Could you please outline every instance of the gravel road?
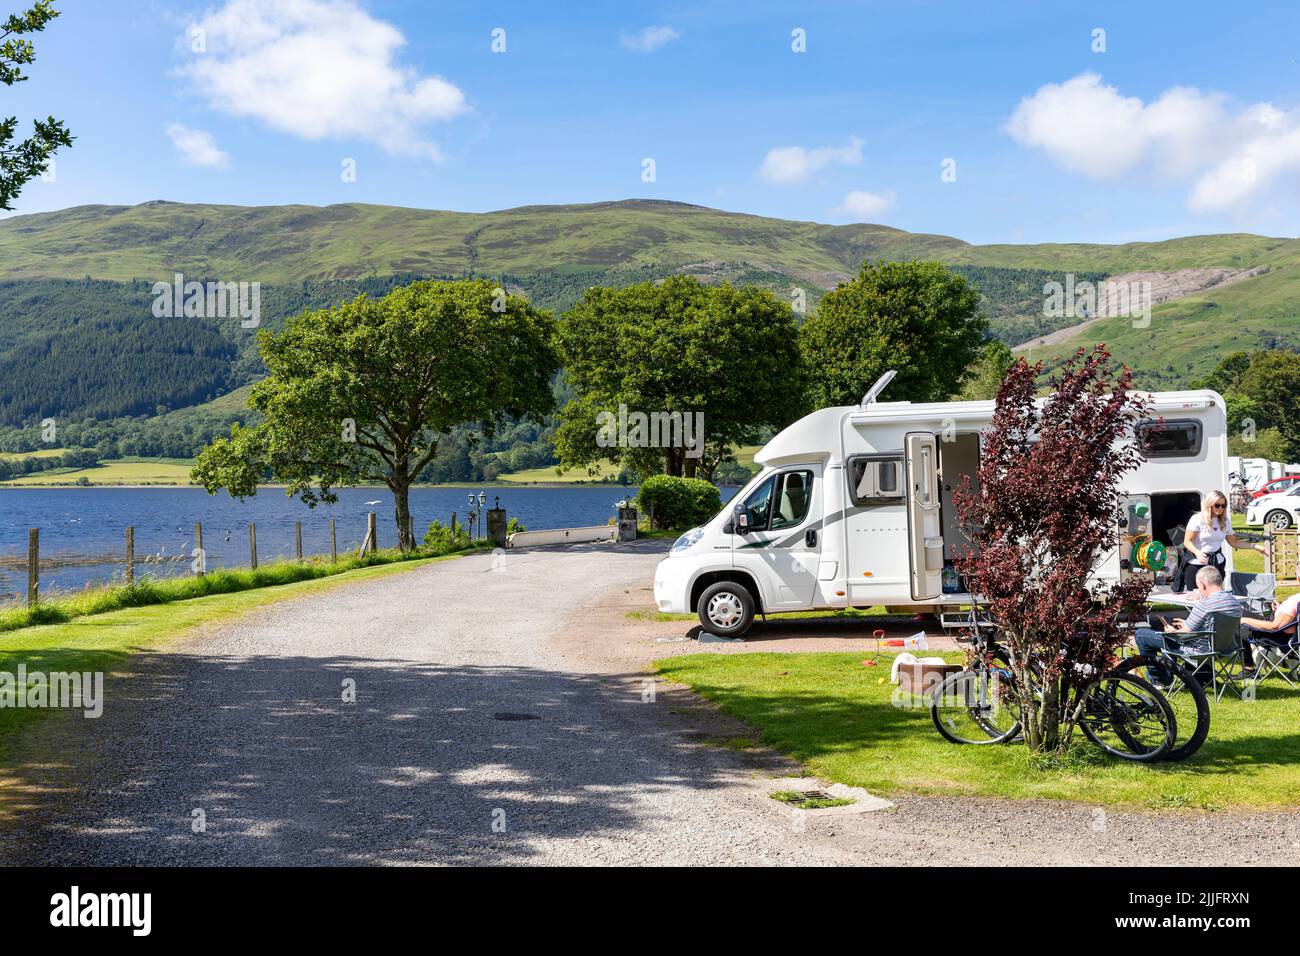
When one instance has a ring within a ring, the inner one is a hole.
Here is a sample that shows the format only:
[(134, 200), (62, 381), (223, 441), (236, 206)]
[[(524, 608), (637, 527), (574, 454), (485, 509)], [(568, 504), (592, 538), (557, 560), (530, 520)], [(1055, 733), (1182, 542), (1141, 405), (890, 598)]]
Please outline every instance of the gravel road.
[(290, 601), (200, 631), (165, 654), (137, 654), (130, 675), (109, 676), (103, 718), (46, 720), (14, 769), (34, 804), (0, 833), (0, 859), (10, 863), (291, 865), (324, 864), (632, 864), (1149, 863), (1294, 862), (1300, 852), (1296, 815), (1150, 817), (1110, 813), (1100, 828), (1093, 808), (1081, 805), (913, 798), (885, 811), (797, 813), (767, 798), (772, 779), (793, 769), (776, 755), (720, 749), (708, 742), (729, 732), (726, 722), (682, 691), (659, 687), (650, 696), (643, 666), (612, 667), (581, 660), (555, 638), (575, 629), (589, 642), (610, 635), (648, 581), (665, 544), (651, 541), (623, 547), (593, 546), (460, 558)]

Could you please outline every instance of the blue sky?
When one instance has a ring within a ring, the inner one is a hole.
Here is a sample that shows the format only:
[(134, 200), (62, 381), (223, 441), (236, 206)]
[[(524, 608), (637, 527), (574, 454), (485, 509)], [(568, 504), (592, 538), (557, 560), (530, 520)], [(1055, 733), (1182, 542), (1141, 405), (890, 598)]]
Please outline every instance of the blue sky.
[[(0, 91), (0, 115), (54, 115), (66, 121), (79, 140), (58, 159), (53, 182), (32, 182), (18, 201), (19, 214), (89, 203), (135, 203), (151, 199), (240, 204), (365, 202), (471, 211), (640, 197), (671, 199), (755, 214), (824, 222), (871, 221), (980, 242), (1124, 241), (1226, 231), (1295, 235), (1300, 203), (1300, 71), (1295, 44), (1300, 15), (1294, 3), (1221, 4), (1020, 2), (581, 4), (408, 2), (404, 0), (113, 0), (61, 0), (62, 15), (40, 36), (30, 82)], [(806, 53), (791, 50), (796, 27), (806, 34)], [(496, 28), (504, 29), (505, 52), (491, 50)], [(956, 181), (942, 179), (945, 159), (955, 160)], [(357, 164), (354, 183), (340, 175), (348, 158)], [(642, 181), (646, 158), (654, 159), (654, 182)]]

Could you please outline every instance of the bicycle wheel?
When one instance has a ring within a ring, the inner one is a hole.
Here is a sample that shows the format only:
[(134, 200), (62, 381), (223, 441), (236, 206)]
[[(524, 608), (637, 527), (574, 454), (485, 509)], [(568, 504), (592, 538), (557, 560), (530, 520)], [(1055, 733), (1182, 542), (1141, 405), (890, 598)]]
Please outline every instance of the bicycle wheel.
[(1150, 762), (1162, 759), (1173, 746), (1177, 735), (1177, 720), (1167, 699), (1147, 681), (1128, 673), (1122, 674), (1111, 673), (1102, 678), (1087, 692), (1079, 724), (1086, 736), (1107, 753), (1120, 758), (1140, 762)]
[(1014, 739), (1020, 733), (1019, 710), (1010, 692), (1002, 669), (981, 667), (949, 675), (935, 691), (931, 703), (931, 715), (934, 725), (945, 738), (954, 743), (980, 745), (1006, 742)]
[(1172, 681), (1169, 689), (1164, 695), (1174, 711), (1178, 732), (1174, 745), (1162, 759), (1169, 761), (1181, 761), (1196, 753), (1207, 738), (1210, 727), (1210, 706), (1208, 698), (1200, 683), (1188, 669), (1166, 658), (1161, 659), (1150, 655), (1125, 657), (1111, 673), (1135, 673), (1150, 682), (1149, 667), (1156, 663), (1169, 672)]

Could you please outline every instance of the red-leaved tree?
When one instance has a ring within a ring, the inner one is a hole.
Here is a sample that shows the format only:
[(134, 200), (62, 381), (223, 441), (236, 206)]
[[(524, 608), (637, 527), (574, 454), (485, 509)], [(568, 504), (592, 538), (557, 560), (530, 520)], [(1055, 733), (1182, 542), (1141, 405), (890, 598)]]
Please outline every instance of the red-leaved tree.
[(957, 559), (957, 568), (993, 617), (1009, 653), (1016, 688), (1042, 687), (1042, 694), (1016, 693), (1026, 744), (1037, 753), (1061, 751), (1069, 746), (1081, 696), (1094, 676), (1106, 670), (1125, 637), (1118, 624), (1119, 615), (1141, 610), (1151, 583), (1138, 577), (1107, 586), (1092, 578), (1102, 559), (1119, 544), (1122, 478), (1143, 460), (1133, 438), (1133, 425), (1146, 414), (1146, 399), (1131, 390), (1132, 376), (1126, 367), (1115, 373), (1108, 350), (1099, 345), (1087, 354), (1082, 348), (1054, 371), (1047, 398), (1036, 397), (1043, 364), (1030, 365), (1022, 358), (1013, 365), (999, 389), (993, 423), (985, 433), (977, 484), (956, 490), (957, 510), (971, 543)]

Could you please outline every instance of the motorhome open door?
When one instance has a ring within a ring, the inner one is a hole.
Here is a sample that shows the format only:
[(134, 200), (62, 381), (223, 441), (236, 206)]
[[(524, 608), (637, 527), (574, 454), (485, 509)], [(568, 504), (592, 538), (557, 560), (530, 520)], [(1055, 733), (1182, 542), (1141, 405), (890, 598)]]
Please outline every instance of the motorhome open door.
[(934, 434), (915, 432), (905, 435), (905, 449), (908, 490), (907, 508), (911, 587), (912, 598), (919, 601), (937, 599), (942, 593), (943, 547), (938, 475), (937, 443)]

